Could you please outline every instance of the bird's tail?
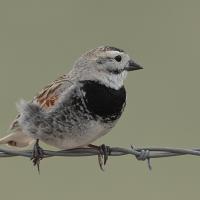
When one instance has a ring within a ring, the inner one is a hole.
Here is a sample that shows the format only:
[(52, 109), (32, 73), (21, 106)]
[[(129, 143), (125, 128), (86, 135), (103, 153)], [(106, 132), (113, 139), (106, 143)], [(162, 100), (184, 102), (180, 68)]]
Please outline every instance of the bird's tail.
[(6, 144), (10, 146), (17, 147), (25, 147), (33, 143), (34, 139), (25, 134), (20, 130), (16, 130), (18, 131), (15, 131), (4, 137), (0, 139), (0, 144)]

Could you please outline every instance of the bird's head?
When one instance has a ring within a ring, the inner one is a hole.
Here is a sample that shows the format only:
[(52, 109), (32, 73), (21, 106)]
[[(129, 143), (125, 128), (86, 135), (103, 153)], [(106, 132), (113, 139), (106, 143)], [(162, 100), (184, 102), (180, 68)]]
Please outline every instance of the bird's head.
[(78, 75), (80, 80), (88, 80), (99, 81), (100, 83), (112, 88), (117, 89), (118, 89), (123, 86), (123, 81), (124, 81), (126, 77), (128, 72), (131, 71), (142, 69), (142, 67), (135, 62), (133, 61), (135, 60), (130, 59), (129, 55), (122, 50), (114, 47), (106, 46), (103, 46), (96, 48), (87, 52), (80, 57), (75, 63), (73, 69)]

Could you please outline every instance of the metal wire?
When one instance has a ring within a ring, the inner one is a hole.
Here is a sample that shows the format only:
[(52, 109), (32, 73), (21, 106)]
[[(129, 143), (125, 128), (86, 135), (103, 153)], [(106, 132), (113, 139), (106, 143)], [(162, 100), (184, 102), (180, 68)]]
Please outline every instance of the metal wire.
[[(191, 155), (196, 156), (200, 156), (200, 149), (196, 148), (193, 149), (177, 148), (159, 147), (137, 148), (131, 146), (131, 148), (111, 147), (110, 148), (110, 155), (108, 156), (117, 156), (132, 155), (136, 157), (136, 159), (141, 160), (147, 160), (149, 169), (153, 168), (151, 166), (150, 159), (155, 158), (159, 158), (176, 156)], [(44, 150), (44, 158), (59, 156), (66, 157), (73, 157), (92, 156), (99, 155), (99, 153), (98, 149), (94, 148), (76, 148), (78, 149), (62, 150), (58, 151)], [(32, 150), (26, 150), (20, 151), (3, 148), (0, 148), (0, 157), (14, 157), (19, 156), (31, 158), (32, 156)]]

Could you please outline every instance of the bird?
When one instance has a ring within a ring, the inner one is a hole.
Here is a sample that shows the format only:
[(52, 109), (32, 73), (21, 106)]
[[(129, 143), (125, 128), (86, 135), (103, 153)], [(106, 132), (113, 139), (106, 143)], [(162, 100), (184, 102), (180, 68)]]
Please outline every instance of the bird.
[[(9, 130), (10, 134), (0, 139), (0, 144), (6, 144), (13, 147), (25, 147), (35, 143), (33, 149), (33, 164), (39, 166), (39, 161), (42, 159), (43, 153), (42, 149), (39, 145), (39, 141), (60, 149), (71, 149), (83, 147), (92, 147), (97, 145), (91, 144), (100, 137), (108, 133), (115, 126), (122, 114), (126, 105), (126, 91), (124, 85), (124, 80), (126, 79), (128, 72), (143, 69), (143, 67), (137, 63), (122, 49), (107, 45), (95, 48), (86, 52), (77, 59), (74, 64), (71, 71), (61, 76), (45, 87), (30, 101), (21, 100), (17, 105), (19, 114), (12, 123)], [(105, 153), (107, 147), (103, 144), (100, 149)], [(107, 158), (106, 153), (104, 162), (106, 162)]]

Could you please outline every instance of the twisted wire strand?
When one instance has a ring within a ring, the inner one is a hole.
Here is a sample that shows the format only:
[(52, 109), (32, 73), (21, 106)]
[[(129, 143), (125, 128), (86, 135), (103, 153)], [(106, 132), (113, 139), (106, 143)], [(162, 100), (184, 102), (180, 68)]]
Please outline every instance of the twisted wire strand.
[[(143, 152), (149, 152), (143, 160), (148, 159), (155, 158), (159, 158), (176, 156), (191, 155), (196, 156), (200, 156), (200, 148), (189, 149), (185, 148), (179, 148), (159, 147), (152, 147), (138, 148), (134, 148), (132, 145), (131, 148), (114, 147), (110, 147), (110, 156), (116, 156), (133, 155), (139, 158)], [(44, 150), (44, 155), (46, 158), (55, 156), (72, 157), (93, 156), (100, 154), (99, 153), (98, 149), (92, 148), (76, 148), (78, 149), (62, 150), (58, 151)], [(0, 157), (13, 157), (18, 156), (27, 157), (31, 158), (32, 154), (32, 150), (23, 150), (17, 151), (19, 150), (13, 150), (5, 148), (0, 148)]]

